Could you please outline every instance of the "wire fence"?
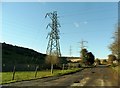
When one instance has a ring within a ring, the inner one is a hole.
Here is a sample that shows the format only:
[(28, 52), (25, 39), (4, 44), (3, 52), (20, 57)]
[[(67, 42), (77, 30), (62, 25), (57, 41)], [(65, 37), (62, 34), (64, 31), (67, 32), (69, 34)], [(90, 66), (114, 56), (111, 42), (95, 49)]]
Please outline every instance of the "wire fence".
[(52, 76), (57, 75), (64, 74), (62, 73), (68, 72), (73, 70), (78, 69), (80, 68), (80, 64), (76, 63), (72, 64), (74, 63), (70, 63), (68, 64), (56, 65), (55, 64), (53, 68), (53, 72), (51, 75), (51, 70), (50, 66), (40, 65), (34, 64), (30, 65), (32, 64), (23, 64), (25, 65), (20, 64), (16, 64), (16, 65), (12, 64), (6, 65), (8, 64), (3, 64), (2, 67), (2, 83), (7, 83), (17, 81), (25, 80), (29, 80), (39, 78)]

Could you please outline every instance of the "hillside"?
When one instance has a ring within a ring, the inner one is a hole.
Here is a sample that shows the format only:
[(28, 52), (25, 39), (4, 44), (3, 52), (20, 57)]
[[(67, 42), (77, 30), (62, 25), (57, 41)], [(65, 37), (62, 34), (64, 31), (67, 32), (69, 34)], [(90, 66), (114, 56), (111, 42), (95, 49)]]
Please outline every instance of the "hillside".
[[(17, 70), (35, 70), (36, 65), (39, 65), (40, 69), (46, 69), (51, 67), (45, 63), (45, 60), (46, 54), (43, 54), (36, 51), (32, 49), (22, 47), (16, 46), (10, 45), (12, 44), (1, 43), (2, 45), (2, 70), (5, 71), (12, 71), (15, 64), (15, 66), (19, 69)], [(60, 57), (60, 61), (59, 64), (67, 63), (66, 57), (62, 57), (61, 59)], [(29, 69), (28, 68), (29, 66)]]
[(3, 63), (8, 64), (34, 64), (43, 63), (44, 61), (44, 59), (46, 55), (38, 52), (31, 49), (17, 46), (9, 45), (11, 44), (2, 43), (2, 63), (5, 64)]

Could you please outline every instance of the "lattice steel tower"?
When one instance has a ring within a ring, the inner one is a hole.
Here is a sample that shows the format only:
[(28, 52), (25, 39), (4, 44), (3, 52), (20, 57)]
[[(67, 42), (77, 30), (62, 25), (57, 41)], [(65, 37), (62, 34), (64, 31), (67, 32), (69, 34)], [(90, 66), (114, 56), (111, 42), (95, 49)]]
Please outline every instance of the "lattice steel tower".
[(57, 11), (54, 11), (52, 14), (51, 12), (46, 14), (45, 19), (47, 16), (51, 19), (51, 23), (48, 24), (46, 28), (50, 27), (51, 28), (51, 32), (49, 34), (48, 32), (49, 39), (47, 48), (46, 53), (48, 55), (52, 55), (52, 53), (56, 54), (56, 56), (61, 57), (60, 47), (59, 40), (60, 39), (59, 32), (60, 32), (58, 28), (60, 27), (60, 25), (58, 21)]

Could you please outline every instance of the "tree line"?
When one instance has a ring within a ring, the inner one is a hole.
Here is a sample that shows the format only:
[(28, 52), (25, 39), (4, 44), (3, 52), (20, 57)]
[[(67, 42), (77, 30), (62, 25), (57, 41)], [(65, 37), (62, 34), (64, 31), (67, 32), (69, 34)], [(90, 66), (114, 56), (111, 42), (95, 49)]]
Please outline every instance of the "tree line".
[(115, 31), (112, 38), (113, 38), (113, 42), (109, 45), (109, 49), (111, 50), (112, 54), (108, 55), (108, 58), (109, 62), (115, 61), (115, 60), (119, 62), (120, 62), (120, 26), (118, 22), (118, 26)]

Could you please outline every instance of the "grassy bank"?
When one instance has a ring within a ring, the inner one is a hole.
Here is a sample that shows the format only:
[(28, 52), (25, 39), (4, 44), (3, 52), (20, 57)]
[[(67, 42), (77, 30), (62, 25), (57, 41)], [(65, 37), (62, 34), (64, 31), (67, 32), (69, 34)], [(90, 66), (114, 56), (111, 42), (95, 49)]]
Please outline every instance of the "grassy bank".
[(112, 67), (112, 69), (116, 71), (116, 72), (120, 74), (120, 66), (115, 66), (117, 67)]
[(13, 82), (21, 81), (25, 80), (29, 80), (34, 79), (41, 78), (51, 76), (58, 76), (67, 74), (75, 72), (80, 70), (80, 68), (73, 68), (75, 69), (63, 70), (65, 71), (61, 70), (54, 70), (53, 74), (51, 74), (50, 70), (42, 71), (38, 71), (37, 74), (36, 78), (35, 77), (35, 72), (31, 71), (17, 72), (15, 74), (15, 78), (13, 81), (12, 78), (13, 73), (11, 72), (4, 72), (0, 73), (1, 76), (2, 74), (2, 83), (0, 83), (1, 84), (3, 84)]

